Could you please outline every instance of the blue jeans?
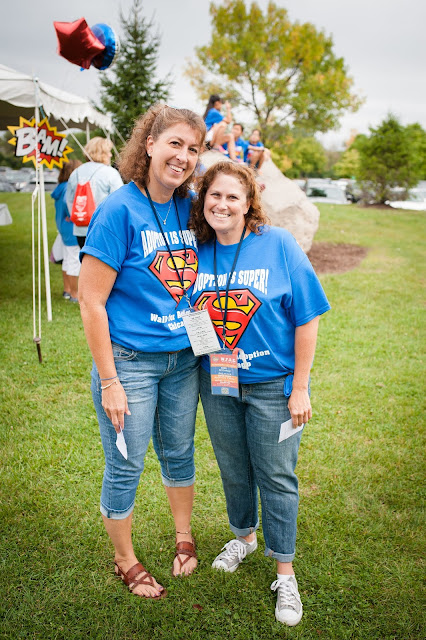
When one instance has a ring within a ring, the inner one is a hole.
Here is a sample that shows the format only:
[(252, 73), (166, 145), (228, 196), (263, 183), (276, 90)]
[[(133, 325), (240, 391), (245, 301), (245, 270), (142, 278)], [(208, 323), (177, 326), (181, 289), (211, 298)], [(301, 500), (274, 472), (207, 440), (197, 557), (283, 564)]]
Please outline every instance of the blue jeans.
[(113, 353), (118, 376), (126, 393), (131, 416), (125, 415), (124, 437), (127, 445), (128, 459), (124, 458), (116, 447), (116, 433), (101, 404), (100, 380), (95, 364), (92, 371), (92, 395), (99, 422), (101, 438), (105, 457), (105, 469), (101, 497), (101, 513), (108, 518), (125, 519), (133, 510), (136, 491), (144, 465), (144, 459), (152, 434), (155, 450), (160, 461), (163, 484), (170, 487), (182, 487), (191, 486), (195, 480), (194, 449), (194, 432), (199, 388), (198, 373), (199, 359), (194, 356), (191, 348), (172, 353), (147, 353), (134, 351), (113, 343)]
[(236, 536), (247, 536), (258, 528), (258, 487), (260, 492), (262, 512), (262, 525), (265, 541), (265, 555), (282, 562), (289, 562), (294, 559), (298, 508), (298, 482), (295, 470), (302, 430), (278, 444), (281, 423), (291, 418), (283, 391), (285, 376), (269, 382), (239, 385), (240, 392), (238, 398), (211, 394), (210, 374), (200, 368), (200, 392), (208, 429), (221, 474), (226, 500), (230, 528)]

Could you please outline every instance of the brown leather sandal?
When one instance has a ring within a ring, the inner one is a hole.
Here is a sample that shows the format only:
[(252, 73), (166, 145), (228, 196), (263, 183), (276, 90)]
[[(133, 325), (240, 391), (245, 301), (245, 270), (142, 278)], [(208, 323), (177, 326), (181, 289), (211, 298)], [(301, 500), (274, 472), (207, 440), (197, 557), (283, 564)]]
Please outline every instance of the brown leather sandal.
[[(125, 573), (116, 562), (114, 563), (118, 570), (119, 571), (114, 574), (123, 581), (128, 587), (130, 592), (134, 592), (135, 587), (142, 585), (150, 586), (156, 588), (154, 585), (154, 577), (145, 569), (141, 563), (138, 563), (133, 566)], [(141, 594), (134, 594), (143, 598), (157, 600), (164, 598), (167, 594), (167, 592), (164, 588), (159, 596), (145, 596)], [(136, 578), (140, 573), (140, 577)]]
[[(192, 536), (192, 542), (186, 541), (176, 542), (176, 550), (174, 558), (175, 559), (177, 558), (180, 566), (179, 568), (181, 572), (176, 574), (173, 571), (173, 566), (171, 572), (173, 577), (179, 577), (192, 574), (192, 572), (189, 574), (182, 573), (182, 569), (184, 565), (188, 562), (191, 557), (197, 559), (196, 549), (195, 545), (195, 541)], [(180, 555), (188, 556), (182, 561)]]

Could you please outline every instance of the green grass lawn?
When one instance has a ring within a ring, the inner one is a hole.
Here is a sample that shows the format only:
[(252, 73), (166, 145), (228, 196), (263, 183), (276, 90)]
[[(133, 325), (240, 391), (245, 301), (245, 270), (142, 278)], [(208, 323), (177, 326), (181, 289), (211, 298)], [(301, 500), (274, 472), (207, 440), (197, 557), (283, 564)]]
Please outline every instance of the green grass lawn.
[[(135, 509), (134, 539), (137, 556), (168, 589), (168, 597), (160, 602), (148, 602), (131, 595), (112, 575), (112, 549), (102, 524), (98, 506), (103, 466), (103, 455), (89, 389), (90, 359), (77, 306), (62, 299), (61, 268), (52, 264), (53, 322), (47, 323), (43, 304), (42, 366), (32, 341), (31, 226), (30, 194), (1, 194), (0, 202), (7, 202), (15, 223), (0, 229), (1, 287), (0, 291), (1, 369), (0, 559), (0, 638), (11, 639), (73, 639), (268, 640), (276, 638), (313, 639), (412, 640), (426, 637), (422, 555), (425, 551), (422, 516), (424, 472), (424, 318), (423, 301), (425, 214), (322, 205), (320, 229), (315, 240), (365, 245), (370, 252), (356, 270), (320, 277), (333, 308), (321, 321), (312, 385), (314, 416), (303, 434), (298, 466), (301, 493), (296, 570), (305, 611), (301, 624), (290, 630), (274, 620), (275, 597), (268, 588), (275, 577), (275, 566), (258, 551), (233, 575), (212, 571), (211, 562), (229, 536), (220, 479), (201, 411), (196, 434), (197, 489), (193, 525), (199, 552), (199, 570), (186, 580), (170, 578), (175, 533), (161, 482), (158, 462), (150, 447)], [(52, 205), (48, 203), (50, 245), (55, 237)]]

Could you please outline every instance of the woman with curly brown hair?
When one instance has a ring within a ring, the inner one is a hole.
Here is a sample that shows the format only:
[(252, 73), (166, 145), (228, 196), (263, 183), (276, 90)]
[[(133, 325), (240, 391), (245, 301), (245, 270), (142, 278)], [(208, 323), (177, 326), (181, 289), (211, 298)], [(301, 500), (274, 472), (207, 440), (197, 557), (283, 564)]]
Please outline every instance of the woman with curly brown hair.
[(257, 549), (256, 529), (259, 525), (257, 492), (259, 487), (262, 507), (262, 525), (265, 541), (265, 555), (277, 560), (277, 578), (270, 587), (277, 592), (276, 619), (292, 627), (302, 618), (302, 606), (292, 564), (295, 553), (298, 483), (295, 470), (302, 429), (312, 416), (309, 392), (309, 377), (315, 350), (319, 315), (329, 310), (328, 301), (308, 259), (290, 233), (283, 229), (267, 226), (253, 172), (249, 168), (229, 162), (221, 162), (211, 167), (201, 179), (199, 197), (193, 208), (190, 224), (199, 241), (199, 271), (192, 298), (194, 307), (207, 308), (223, 347), (219, 353), (202, 357), (200, 372), (200, 391), (207, 425), (221, 473), (225, 494), (230, 528), (235, 536), (215, 559), (212, 567), (233, 573), (244, 559)]
[(187, 229), (191, 202), (188, 191), (205, 135), (205, 124), (199, 116), (188, 110), (155, 105), (135, 123), (133, 132), (121, 155), (119, 166), (123, 178), (130, 182), (104, 201), (93, 216), (82, 254), (79, 295), (85, 333), (93, 356), (92, 393), (99, 422), (106, 463), (101, 496), (101, 511), (105, 526), (115, 548), (115, 573), (137, 596), (158, 599), (167, 593), (137, 559), (132, 544), (131, 529), (136, 490), (144, 465), (144, 457), (152, 434), (176, 528), (176, 552), (171, 575), (190, 575), (197, 565), (194, 541), (191, 534), (190, 522), (194, 492), (194, 429), (198, 395), (198, 359), (194, 357), (181, 317), (188, 306), (190, 290), (196, 280), (197, 266), (195, 235)]

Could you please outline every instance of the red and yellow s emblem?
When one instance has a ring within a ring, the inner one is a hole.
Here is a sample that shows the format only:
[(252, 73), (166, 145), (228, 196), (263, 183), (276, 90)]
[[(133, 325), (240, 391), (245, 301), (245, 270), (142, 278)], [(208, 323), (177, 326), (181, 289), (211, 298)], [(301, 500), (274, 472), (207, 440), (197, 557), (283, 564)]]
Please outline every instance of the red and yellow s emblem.
[[(151, 271), (160, 281), (176, 302), (179, 303), (183, 295), (182, 285), (178, 277), (172, 260), (168, 251), (157, 251), (154, 259), (149, 268)], [(184, 279), (185, 288), (188, 289), (194, 284), (196, 279), (198, 266), (198, 258), (196, 252), (192, 249), (172, 251), (173, 258), (180, 277)]]
[[(228, 294), (228, 306), (226, 326), (226, 342), (229, 348), (235, 348), (240, 340), (250, 321), (253, 316), (262, 304), (251, 291), (244, 289), (239, 290), (230, 290)], [(213, 324), (218, 335), (222, 340), (223, 320), (223, 316), (215, 291), (201, 293), (194, 306), (200, 309), (207, 308)], [(225, 292), (221, 290), (220, 294), (222, 309), (225, 307)]]

